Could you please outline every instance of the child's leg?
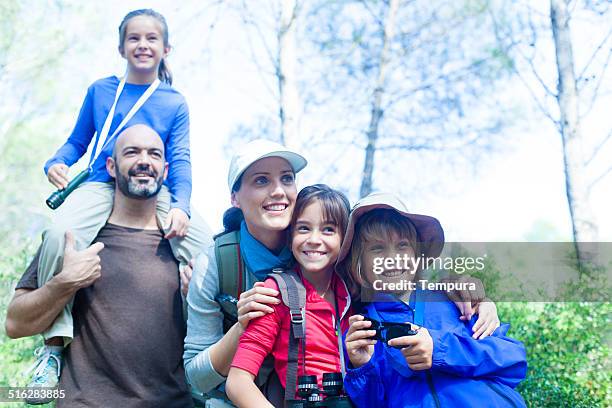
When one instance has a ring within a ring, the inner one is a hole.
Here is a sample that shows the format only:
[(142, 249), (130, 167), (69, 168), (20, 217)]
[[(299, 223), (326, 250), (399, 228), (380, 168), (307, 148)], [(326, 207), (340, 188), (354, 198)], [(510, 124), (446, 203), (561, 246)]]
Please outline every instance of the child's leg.
[[(112, 209), (114, 188), (112, 183), (90, 182), (84, 184), (73, 192), (59, 208), (55, 211), (51, 227), (44, 231), (38, 271), (38, 286), (41, 287), (61, 270), (65, 243), (65, 231), (71, 230), (75, 238), (75, 245), (77, 250), (82, 250), (89, 246), (108, 219)], [(65, 346), (73, 339), (73, 326), (71, 310), (72, 300), (64, 309), (48, 330), (43, 333), (45, 339), (58, 336), (64, 338)]]
[[(180, 264), (180, 268), (184, 268), (192, 258), (196, 256), (212, 242), (212, 232), (210, 228), (197, 212), (192, 209), (188, 232), (187, 236), (183, 238), (174, 238), (169, 241), (174, 255)], [(167, 188), (163, 186), (158, 196), (157, 209), (157, 214), (160, 225), (164, 225), (170, 206), (171, 197)]]

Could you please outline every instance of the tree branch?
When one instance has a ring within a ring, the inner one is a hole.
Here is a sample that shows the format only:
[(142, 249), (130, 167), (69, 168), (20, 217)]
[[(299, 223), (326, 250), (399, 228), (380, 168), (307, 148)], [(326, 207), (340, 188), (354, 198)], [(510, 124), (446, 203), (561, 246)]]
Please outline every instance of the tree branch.
[(612, 34), (612, 28), (611, 28), (606, 35), (603, 40), (596, 48), (586, 64), (585, 65), (581, 72), (577, 77), (577, 81), (581, 81), (584, 77), (584, 75), (592, 62), (594, 61), (596, 56), (606, 43)]
[(550, 89), (539, 74), (533, 62), (532, 58), (528, 57), (521, 51), (519, 47), (515, 47), (517, 53), (525, 60), (526, 60), (534, 76), (540, 84), (544, 90), (549, 96), (556, 97), (557, 95), (556, 93), (550, 90)]
[(585, 112), (581, 114), (581, 118), (582, 118), (589, 114), (594, 106), (602, 83), (605, 77), (605, 73), (610, 62), (612, 54), (612, 47), (607, 54), (606, 60), (602, 67), (601, 72), (599, 75), (599, 79), (593, 90), (593, 94), (589, 103), (588, 107)]
[(592, 189), (592, 188), (606, 177), (612, 172), (612, 166), (609, 167), (609, 168), (598, 177), (591, 183), (589, 185), (587, 188), (587, 192), (589, 195)]
[(585, 161), (585, 166), (590, 164), (594, 159), (596, 157), (600, 150), (607, 142), (612, 136), (612, 130), (610, 130), (608, 134), (594, 149), (589, 159)]

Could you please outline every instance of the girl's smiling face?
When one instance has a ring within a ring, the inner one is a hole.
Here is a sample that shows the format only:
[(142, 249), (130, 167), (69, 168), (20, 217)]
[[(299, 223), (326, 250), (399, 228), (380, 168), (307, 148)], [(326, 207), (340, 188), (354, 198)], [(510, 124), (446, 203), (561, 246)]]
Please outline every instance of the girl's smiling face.
[(161, 25), (154, 17), (143, 15), (132, 17), (127, 23), (125, 30), (125, 38), (119, 49), (120, 53), (127, 61), (129, 71), (134, 74), (143, 75), (157, 76), (158, 69), (162, 58), (166, 57), (171, 48), (165, 43)]
[(292, 252), (296, 260), (305, 272), (319, 272), (328, 270), (333, 268), (338, 256), (341, 244), (342, 237), (338, 226), (335, 221), (326, 219), (325, 213), (319, 200), (316, 199), (305, 207), (301, 214), (298, 215), (294, 226), (292, 226), (292, 241), (291, 246)]

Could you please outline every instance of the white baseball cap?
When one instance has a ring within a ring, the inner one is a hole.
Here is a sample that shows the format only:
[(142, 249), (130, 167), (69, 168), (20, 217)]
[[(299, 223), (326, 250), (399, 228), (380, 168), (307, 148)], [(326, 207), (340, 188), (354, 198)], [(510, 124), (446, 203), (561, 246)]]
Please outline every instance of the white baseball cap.
[(228, 185), (231, 192), (234, 185), (241, 175), (245, 172), (248, 167), (258, 160), (269, 157), (279, 157), (285, 159), (290, 165), (295, 173), (299, 172), (307, 165), (307, 161), (303, 156), (292, 150), (285, 147), (278, 143), (263, 139), (256, 139), (242, 146), (233, 156), (230, 163), (228, 174)]

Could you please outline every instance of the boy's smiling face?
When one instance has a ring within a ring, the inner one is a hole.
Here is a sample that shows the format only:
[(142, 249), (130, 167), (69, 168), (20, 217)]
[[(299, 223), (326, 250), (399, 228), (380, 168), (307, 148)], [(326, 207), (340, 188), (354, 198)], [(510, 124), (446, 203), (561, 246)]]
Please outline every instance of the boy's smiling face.
[(361, 274), (370, 286), (377, 280), (384, 284), (405, 281), (412, 281), (415, 276), (413, 272), (416, 262), (415, 255), (415, 251), (410, 241), (405, 238), (401, 238), (397, 233), (391, 232), (389, 241), (383, 238), (366, 240), (363, 246), (363, 250), (361, 258)]

